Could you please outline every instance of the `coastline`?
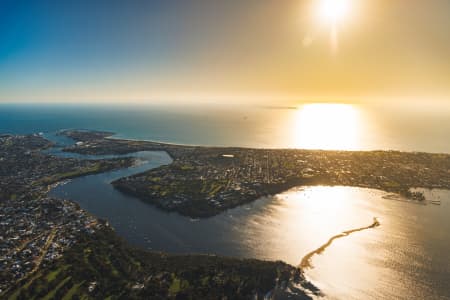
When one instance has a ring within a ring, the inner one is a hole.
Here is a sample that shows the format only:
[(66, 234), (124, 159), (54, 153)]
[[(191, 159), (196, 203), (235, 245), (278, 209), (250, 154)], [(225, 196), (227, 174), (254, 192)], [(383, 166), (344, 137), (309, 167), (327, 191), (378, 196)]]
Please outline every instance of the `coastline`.
[[(63, 158), (40, 152), (48, 146), (47, 141), (37, 135), (25, 136), (1, 136), (0, 149), (6, 163), (12, 167), (6, 169), (12, 181), (16, 180), (30, 184), (23, 185), (23, 191), (12, 190), (17, 194), (8, 195), (8, 190), (2, 191), (9, 200), (1, 202), (0, 213), (6, 213), (9, 217), (5, 224), (9, 224), (10, 220), (19, 220), (11, 223), (7, 232), (2, 232), (8, 239), (11, 234), (11, 245), (2, 245), (1, 250), (6, 251), (9, 261), (14, 261), (16, 267), (8, 273), (0, 273), (0, 296), (9, 299), (29, 298), (33, 295), (62, 297), (69, 295), (90, 299), (107, 298), (112, 295), (121, 295), (125, 297), (143, 298), (154, 297), (174, 299), (180, 295), (201, 298), (217, 295), (247, 299), (254, 297), (260, 298), (269, 293), (286, 293), (296, 299), (311, 299), (310, 295), (319, 292), (311, 283), (307, 282), (299, 269), (279, 261), (267, 261), (252, 259), (230, 258), (219, 256), (187, 254), (183, 255), (174, 255), (137, 249), (125, 243), (110, 226), (107, 221), (102, 220), (85, 211), (76, 202), (47, 196), (48, 187), (64, 183), (63, 177), (47, 185), (35, 179), (44, 176), (54, 176), (54, 172), (73, 168), (78, 169), (95, 164), (95, 161)], [(36, 222), (21, 222), (31, 216), (35, 216)], [(27, 251), (40, 253), (37, 257), (26, 255)], [(85, 177), (84, 172), (77, 172), (76, 177)], [(289, 290), (294, 286), (300, 286), (300, 289)], [(41, 164), (44, 159), (50, 163)], [(18, 212), (10, 216), (12, 210)], [(23, 230), (23, 225), (27, 226), (28, 230)]]
[[(342, 159), (340, 155), (344, 155), (344, 159), (348, 159), (347, 153), (327, 151), (321, 151), (317, 152), (313, 151), (303, 151), (289, 150), (276, 151), (253, 149), (248, 149), (241, 153), (242, 149), (228, 148), (213, 148), (215, 149), (200, 147), (180, 147), (169, 145), (171, 146), (165, 146), (174, 154), (175, 160), (172, 164), (157, 168), (157, 172), (162, 170), (164, 174), (168, 174), (170, 179), (173, 175), (174, 177), (166, 182), (176, 182), (180, 179), (186, 178), (195, 179), (198, 175), (197, 171), (213, 171), (217, 168), (225, 170), (229, 167), (229, 163), (233, 161), (237, 158), (239, 163), (240, 155), (245, 154), (253, 159), (253, 157), (259, 159), (267, 164), (259, 164), (258, 160), (254, 161), (261, 167), (268, 166), (267, 162), (269, 162), (269, 156), (272, 160), (272, 154), (276, 159), (272, 162), (279, 163), (284, 161), (279, 159), (285, 159), (283, 155), (288, 159), (287, 162), (292, 161), (292, 159), (301, 160), (300, 158), (293, 156), (298, 154), (302, 155), (306, 154), (311, 155), (314, 160), (316, 154), (320, 154), (319, 159), (315, 161), (319, 166), (321, 162), (333, 163), (333, 161), (328, 161), (329, 158), (323, 156), (323, 154), (338, 155), (337, 159)], [(88, 152), (96, 152), (94, 153), (113, 151), (117, 150), (123, 154), (123, 150), (127, 153), (136, 152), (132, 150), (139, 149), (143, 151), (160, 150), (165, 151), (160, 145), (144, 142), (140, 143), (140, 142), (113, 141), (113, 144), (110, 144), (110, 141), (106, 139), (94, 139), (87, 143), (87, 145), (98, 145), (102, 147), (87, 147), (84, 149), (81, 147), (83, 153), (85, 149)], [(86, 225), (87, 226), (87, 233), (77, 236), (75, 244), (79, 243), (81, 241), (86, 241), (81, 243), (82, 247), (87, 247), (95, 251), (99, 251), (95, 259), (99, 261), (101, 266), (113, 258), (104, 257), (104, 252), (108, 249), (107, 245), (109, 242), (100, 247), (97, 243), (100, 241), (105, 242), (109, 239), (103, 240), (104, 230), (102, 220), (98, 223), (100, 227), (89, 227), (92, 222), (91, 217), (87, 217)], [(439, 166), (446, 168), (447, 156), (444, 157), (426, 154), (422, 157), (409, 153), (401, 153), (383, 152), (379, 155), (388, 155), (387, 158), (391, 155), (402, 161), (404, 155), (407, 157), (406, 161), (412, 163), (421, 162), (423, 158), (430, 158), (437, 159), (440, 163), (442, 158), (445, 163)], [(36, 276), (40, 278), (44, 278), (53, 272), (58, 271), (60, 267), (65, 268), (65, 265), (60, 265), (61, 261), (57, 259), (51, 264), (46, 263)], [(316, 171), (320, 171), (320, 169), (316, 170), (312, 170), (311, 168), (302, 168), (302, 178), (303, 182), (317, 180), (317, 184), (321, 183), (318, 177)], [(72, 282), (73, 286), (81, 284), (83, 293), (88, 293), (89, 284), (97, 281), (97, 280), (89, 282), (83, 282), (83, 277), (77, 277), (76, 281)], [(30, 282), (22, 282), (18, 283), (17, 288), (13, 293), (17, 292), (20, 294), (26, 293), (29, 289), (25, 287), (33, 283), (32, 277)], [(270, 184), (276, 179), (272, 173), (268, 172), (261, 172), (261, 177), (256, 177), (257, 180), (268, 180)], [(54, 158), (50, 161), (54, 161), (59, 163), (68, 162), (75, 162), (78, 164), (88, 164), (93, 162), (90, 162), (81, 160), (61, 159)], [(76, 256), (76, 253), (71, 252), (72, 246), (67, 248), (68, 253), (63, 252), (64, 263), (68, 262), (67, 253), (72, 256), (77, 257), (76, 260), (84, 260), (83, 256)], [(187, 255), (180, 258), (181, 260), (190, 259), (203, 261), (205, 258), (193, 255)], [(220, 269), (219, 265), (223, 263), (223, 257), (217, 257), (217, 258), (212, 267)], [(131, 263), (135, 260), (140, 261), (141, 259), (145, 259), (145, 255), (141, 252), (138, 251), (139, 254), (128, 263)], [(117, 254), (114, 259), (119, 261), (128, 256), (128, 254)], [(339, 164), (339, 169), (344, 171), (337, 174), (347, 174), (346, 165)], [(71, 269), (62, 273), (68, 276), (71, 276), (74, 266), (70, 263)], [(42, 139), (35, 136), (31, 140), (34, 144), (34, 140), (39, 140), (38, 145), (43, 144), (48, 144), (41, 142)], [(167, 172), (175, 163), (175, 167), (180, 167), (179, 169), (175, 169), (175, 173)], [(154, 175), (150, 169), (150, 175), (145, 171), (145, 178), (154, 178)], [(292, 267), (285, 270), (292, 270), (288, 272), (296, 271), (293, 273), (300, 272), (298, 268)], [(114, 282), (115, 279), (108, 276), (103, 279), (109, 282)], [(352, 153), (356, 156), (361, 155), (364, 159), (368, 153), (357, 153)], [(268, 263), (268, 268), (272, 271), (276, 264)], [(37, 156), (33, 155), (29, 159), (37, 159), (41, 156), (36, 152)], [(176, 175), (180, 175), (177, 171), (185, 171), (188, 173), (183, 173), (179, 179)], [(239, 265), (244, 261), (248, 260), (234, 260)], [(116, 145), (116, 142), (119, 148), (117, 149), (111, 148), (111, 145)], [(159, 254), (163, 257), (173, 257), (173, 256), (165, 254)], [(114, 239), (119, 239), (114, 232), (114, 238), (110, 241), (112, 244)], [(233, 164), (240, 170), (242, 164)], [(93, 278), (99, 278), (99, 274), (92, 274)], [(174, 278), (168, 280), (176, 283), (178, 279)], [(137, 291), (131, 291), (124, 287), (131, 295)], [(58, 203), (65, 200), (59, 199), (53, 199)], [(214, 183), (215, 179), (211, 181), (207, 178), (206, 182)], [(27, 206), (28, 200), (25, 200), (23, 207)], [(222, 154), (225, 150), (227, 155), (225, 158)], [(233, 156), (229, 156), (230, 151), (234, 151)], [(48, 172), (52, 173), (50, 169), (42, 171), (49, 173)], [(108, 272), (113, 274), (114, 269), (110, 269)], [(149, 272), (147, 268), (141, 275)], [(252, 260), (257, 266), (259, 261)], [(299, 278), (304, 282), (303, 275), (297, 278)], [(306, 160), (302, 160), (301, 164), (305, 164)], [(37, 175), (31, 172), (30, 176), (35, 176)], [(446, 185), (446, 181), (442, 181), (442, 185)], [(106, 290), (99, 288), (102, 293)], [(202, 169), (209, 166), (213, 166), (211, 168)], [(184, 267), (181, 267), (176, 263), (178, 269)], [(132, 276), (126, 275), (130, 278), (137, 278)], [(254, 276), (254, 273), (246, 275)], [(15, 140), (14, 136), (9, 139)], [(317, 168), (317, 165), (313, 165), (314, 168)], [(102, 144), (104, 140), (106, 140), (105, 144)], [(81, 211), (78, 206), (77, 211)], [(95, 235), (97, 231), (100, 235)], [(91, 239), (90, 234), (94, 234)], [(77, 248), (77, 253), (81, 250)], [(83, 268), (88, 267), (83, 264)], [(57, 282), (62, 282), (59, 278)], [(105, 287), (109, 283), (104, 283)], [(114, 265), (115, 269), (119, 266)], [(299, 298), (303, 300), (308, 298)], [(81, 146), (86, 145), (84, 142)], [(286, 287), (283, 283), (281, 286)], [(19, 151), (19, 153), (23, 153), (23, 151)], [(277, 157), (277, 155), (281, 155), (281, 157)], [(189, 165), (185, 165), (188, 161)], [(51, 228), (55, 228), (53, 224)], [(22, 158), (19, 155), (18, 159)], [(408, 159), (413, 157), (413, 160)], [(128, 280), (128, 284), (131, 285), (131, 284)], [(257, 186), (256, 187), (261, 188), (261, 186)], [(156, 260), (159, 261), (160, 257)], [(6, 137), (7, 140), (10, 137)], [(238, 202), (237, 205), (241, 205)], [(61, 278), (62, 281), (65, 278)], [(108, 288), (112, 288), (109, 285)], [(108, 295), (102, 294), (102, 295), (106, 296)], [(390, 163), (395, 163), (395, 161)], [(307, 285), (311, 283), (306, 283)], [(143, 176), (138, 174), (139, 176)], [(445, 176), (444, 180), (446, 180)], [(69, 205), (75, 204), (73, 203)], [(256, 272), (262, 271), (260, 270)], [(273, 289), (272, 285), (271, 289)]]
[(313, 185), (346, 186), (373, 188), (400, 195), (411, 200), (422, 202), (426, 200), (422, 192), (413, 191), (414, 188), (443, 188), (450, 189), (450, 155), (440, 154), (391, 151), (346, 151), (248, 148), (189, 146), (145, 141), (110, 138), (112, 133), (70, 130), (60, 133), (78, 141), (77, 145), (63, 149), (63, 151), (85, 154), (124, 154), (140, 151), (164, 151), (172, 157), (173, 163), (152, 170), (117, 180), (112, 183), (115, 188), (167, 211), (174, 211), (192, 218), (214, 216), (226, 210), (255, 200), (263, 196), (273, 195), (297, 186)]

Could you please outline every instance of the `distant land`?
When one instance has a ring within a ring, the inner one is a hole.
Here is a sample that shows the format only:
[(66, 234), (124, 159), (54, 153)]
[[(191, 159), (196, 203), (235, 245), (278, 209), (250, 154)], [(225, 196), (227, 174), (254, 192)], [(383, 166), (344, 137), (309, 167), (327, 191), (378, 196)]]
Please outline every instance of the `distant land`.
[(370, 188), (391, 192), (410, 200), (419, 201), (426, 201), (424, 194), (411, 190), (415, 188), (450, 188), (450, 155), (412, 152), (386, 151), (334, 151), (283, 149), (262, 149), (192, 146), (109, 138), (114, 133), (83, 131), (65, 131), (60, 133), (77, 141), (77, 144), (63, 150), (83, 154), (124, 154), (138, 151), (159, 150), (166, 151), (173, 159), (174, 163), (114, 181), (114, 187), (125, 193), (130, 194), (167, 211), (175, 211), (183, 215), (195, 218), (217, 215), (225, 210), (253, 201), (263, 196), (276, 194), (296, 186), (309, 185), (337, 185)]

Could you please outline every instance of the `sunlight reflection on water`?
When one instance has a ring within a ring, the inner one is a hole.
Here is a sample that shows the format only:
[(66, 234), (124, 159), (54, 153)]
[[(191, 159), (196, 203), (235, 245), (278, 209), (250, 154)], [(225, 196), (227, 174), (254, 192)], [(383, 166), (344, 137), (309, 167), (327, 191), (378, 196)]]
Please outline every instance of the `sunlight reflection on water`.
[(297, 110), (295, 118), (295, 127), (292, 133), (295, 147), (307, 149), (323, 149), (328, 150), (332, 149), (353, 150), (361, 148), (359, 143), (360, 139), (362, 123), (360, 120), (360, 112), (355, 106), (347, 104), (324, 104), (306, 104), (302, 106)]
[[(282, 259), (297, 266), (305, 255), (323, 245), (332, 237), (346, 231), (371, 225), (376, 216), (382, 225), (374, 228), (369, 228), (335, 240), (321, 254), (312, 256), (312, 269), (306, 269), (306, 275), (332, 299), (450, 299), (450, 290), (445, 286), (446, 278), (450, 273), (450, 265), (447, 260), (450, 247), (448, 243), (450, 223), (444, 215), (450, 213), (450, 191), (435, 191), (433, 196), (445, 199), (442, 205), (418, 205), (413, 203), (383, 199), (384, 192), (375, 190), (344, 187), (308, 187), (296, 188), (276, 196), (261, 209), (248, 216), (244, 231), (247, 241), (255, 256), (270, 259)], [(264, 246), (260, 247), (262, 240)]]

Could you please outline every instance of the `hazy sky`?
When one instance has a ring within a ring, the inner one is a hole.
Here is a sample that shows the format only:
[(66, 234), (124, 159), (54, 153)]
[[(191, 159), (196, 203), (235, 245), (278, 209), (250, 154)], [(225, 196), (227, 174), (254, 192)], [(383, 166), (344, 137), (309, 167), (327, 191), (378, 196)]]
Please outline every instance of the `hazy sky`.
[(76, 101), (143, 100), (147, 101), (242, 100), (288, 104), (303, 101), (326, 100), (331, 101), (414, 98), (429, 101), (436, 99), (450, 100), (450, 0), (349, 0), (351, 9), (338, 25), (339, 48), (334, 52), (330, 43), (330, 23), (318, 17), (317, 8), (322, 0), (234, 0), (88, 1), (40, 1), (0, 0), (0, 101)]

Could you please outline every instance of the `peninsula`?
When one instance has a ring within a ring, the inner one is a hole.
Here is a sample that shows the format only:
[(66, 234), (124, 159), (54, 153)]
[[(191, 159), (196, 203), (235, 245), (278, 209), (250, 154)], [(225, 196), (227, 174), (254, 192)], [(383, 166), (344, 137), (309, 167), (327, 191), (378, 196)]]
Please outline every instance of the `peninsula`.
[[(71, 201), (48, 196), (47, 192), (54, 185), (67, 179), (131, 166), (136, 162), (130, 157), (91, 160), (57, 157), (44, 152), (55, 145), (40, 135), (0, 135), (0, 240), (0, 297), (7, 299), (29, 299), (32, 294), (39, 298), (88, 299), (125, 297), (129, 299), (151, 297), (156, 299), (213, 298), (225, 297), (247, 299), (287, 293), (293, 299), (310, 299), (309, 294), (320, 294), (319, 290), (305, 279), (301, 269), (284, 263), (228, 258), (206, 255), (174, 255), (144, 251), (130, 247), (118, 237), (108, 223), (93, 216)], [(434, 188), (450, 188), (450, 154), (411, 153), (388, 151), (354, 152), (338, 151), (318, 151), (287, 149), (261, 149), (191, 146), (110, 138), (113, 133), (76, 130), (59, 132), (75, 140), (75, 144), (63, 150), (81, 154), (125, 154), (141, 151), (165, 151), (173, 158), (171, 163), (145, 172), (113, 181), (114, 187), (125, 193), (133, 195), (164, 210), (176, 212), (189, 217), (210, 217), (230, 208), (253, 201), (264, 195), (274, 194), (299, 185), (341, 185), (374, 188), (402, 195), (414, 201), (425, 201), (423, 194), (411, 191), (413, 187)]]
[[(131, 158), (120, 158), (91, 160), (57, 157), (46, 152), (53, 144), (38, 134), (21, 136), (2, 134), (0, 138), (0, 299), (24, 299), (224, 299), (262, 299), (266, 296), (279, 295), (293, 299), (310, 299), (309, 293), (320, 293), (317, 289), (305, 279), (300, 269), (282, 262), (275, 262), (246, 259), (228, 258), (211, 255), (172, 255), (133, 248), (119, 238), (109, 224), (85, 211), (72, 201), (49, 196), (48, 192), (51, 187), (67, 179), (131, 166), (135, 161)], [(103, 139), (104, 133), (89, 133), (93, 142)]]
[(425, 201), (423, 193), (413, 191), (412, 188), (437, 188), (450, 189), (450, 154), (442, 154), (389, 151), (334, 151), (283, 149), (262, 149), (192, 146), (109, 138), (113, 133), (84, 131), (65, 131), (61, 133), (76, 140), (77, 144), (64, 150), (84, 154), (122, 154), (147, 150), (165, 150), (173, 159), (172, 163), (143, 173), (117, 180), (112, 183), (117, 189), (167, 211), (174, 211), (193, 218), (209, 217), (220, 213), (227, 209), (251, 202), (263, 196), (275, 194), (296, 186), (307, 185), (339, 185), (377, 189), (396, 194), (413, 201)]

